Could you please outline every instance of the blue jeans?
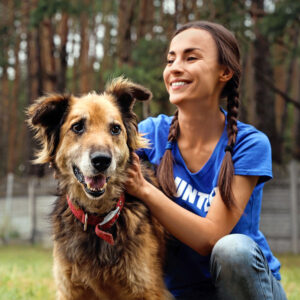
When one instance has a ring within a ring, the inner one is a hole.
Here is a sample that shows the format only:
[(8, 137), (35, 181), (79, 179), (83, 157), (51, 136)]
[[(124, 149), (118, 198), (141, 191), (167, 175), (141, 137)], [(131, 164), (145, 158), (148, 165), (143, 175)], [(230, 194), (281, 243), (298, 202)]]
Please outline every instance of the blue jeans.
[(230, 234), (220, 239), (213, 248), (210, 261), (210, 269), (217, 296), (214, 299), (231, 300), (287, 300), (286, 296), (281, 284), (272, 274), (265, 257), (258, 245), (248, 236), (240, 234)]

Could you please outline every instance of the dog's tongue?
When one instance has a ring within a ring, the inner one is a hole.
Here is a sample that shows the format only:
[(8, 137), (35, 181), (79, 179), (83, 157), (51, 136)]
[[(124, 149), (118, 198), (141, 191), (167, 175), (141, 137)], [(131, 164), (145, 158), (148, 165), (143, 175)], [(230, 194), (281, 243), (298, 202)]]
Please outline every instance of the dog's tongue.
[(106, 177), (102, 175), (97, 175), (99, 176), (91, 177), (86, 176), (84, 177), (86, 184), (87, 184), (89, 188), (98, 189), (96, 190), (102, 189), (106, 182)]

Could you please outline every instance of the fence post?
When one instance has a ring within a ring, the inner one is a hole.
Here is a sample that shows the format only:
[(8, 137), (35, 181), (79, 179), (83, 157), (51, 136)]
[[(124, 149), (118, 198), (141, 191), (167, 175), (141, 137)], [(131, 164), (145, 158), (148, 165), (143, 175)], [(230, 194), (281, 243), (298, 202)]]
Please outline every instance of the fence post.
[(36, 211), (36, 197), (35, 193), (36, 183), (36, 178), (32, 178), (29, 180), (28, 189), (29, 208), (30, 228), (30, 241), (32, 244), (35, 243), (36, 233), (37, 220)]
[(10, 229), (12, 213), (12, 197), (13, 193), (14, 177), (13, 173), (8, 173), (7, 178), (6, 195), (5, 206), (4, 221), (7, 226), (5, 226), (5, 232), (4, 237), (6, 241), (8, 241), (10, 233)]
[(298, 216), (297, 185), (297, 170), (297, 162), (293, 159), (290, 163), (290, 180), (291, 210), (291, 215), (292, 235), (292, 251), (294, 254), (298, 254)]

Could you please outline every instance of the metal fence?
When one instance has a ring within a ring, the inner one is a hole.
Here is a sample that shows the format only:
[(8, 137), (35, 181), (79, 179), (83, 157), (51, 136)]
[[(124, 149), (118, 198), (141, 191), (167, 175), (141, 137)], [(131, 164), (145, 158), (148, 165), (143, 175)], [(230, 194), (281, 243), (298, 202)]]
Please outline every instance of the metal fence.
[(51, 229), (49, 215), (52, 209), (52, 205), (56, 197), (57, 184), (54, 179), (50, 176), (43, 179), (18, 177), (9, 174), (6, 179), (0, 182), (0, 240), (4, 243), (8, 242), (11, 240), (17, 240), (35, 242), (51, 243)]
[(273, 251), (284, 253), (286, 252), (295, 253), (295, 254), (300, 253), (299, 242), (299, 232), (300, 227), (299, 218), (299, 212), (298, 208), (300, 203), (300, 164), (294, 161), (292, 161), (286, 169), (275, 172), (274, 179), (265, 185), (262, 206), (260, 228), (267, 238), (270, 245)]
[[(15, 177), (11, 174), (0, 182), (0, 241), (7, 242), (13, 239), (35, 242), (51, 243), (51, 228), (49, 219), (49, 215), (52, 209), (52, 205), (56, 197), (56, 181), (50, 176), (39, 180), (35, 178), (23, 178)], [(261, 215), (261, 230), (267, 238), (272, 250), (279, 253), (286, 253), (284, 252), (296, 253), (300, 252), (299, 236), (300, 228), (298, 208), (300, 200), (300, 164), (294, 161), (286, 168), (282, 168), (274, 170), (274, 179), (269, 182), (265, 185), (263, 199)]]

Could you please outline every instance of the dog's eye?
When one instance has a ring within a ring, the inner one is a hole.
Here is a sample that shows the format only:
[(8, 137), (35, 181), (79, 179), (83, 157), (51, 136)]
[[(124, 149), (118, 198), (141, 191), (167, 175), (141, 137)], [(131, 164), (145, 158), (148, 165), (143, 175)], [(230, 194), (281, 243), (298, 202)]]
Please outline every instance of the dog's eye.
[(112, 124), (111, 130), (111, 134), (114, 135), (119, 135), (121, 132), (121, 126), (116, 124), (114, 124), (113, 126)]
[(84, 131), (84, 121), (82, 120), (78, 122), (73, 124), (71, 127), (71, 129), (74, 133), (78, 134), (82, 134)]

